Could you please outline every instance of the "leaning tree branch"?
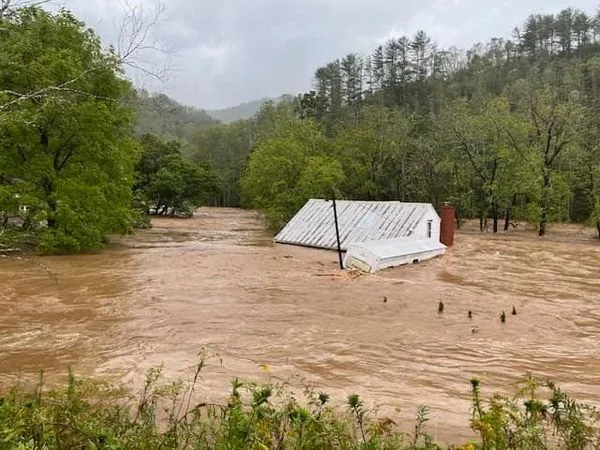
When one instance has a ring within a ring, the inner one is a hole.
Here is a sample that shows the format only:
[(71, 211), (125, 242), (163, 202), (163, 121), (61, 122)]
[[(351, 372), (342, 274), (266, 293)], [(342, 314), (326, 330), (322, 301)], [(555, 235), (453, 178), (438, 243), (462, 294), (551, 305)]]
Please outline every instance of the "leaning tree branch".
[[(54, 91), (72, 92), (75, 90), (68, 87), (76, 83), (95, 71), (105, 67), (105, 66), (91, 68), (86, 70), (77, 76), (56, 86), (48, 86), (29, 93), (20, 93), (15, 91), (9, 90), (0, 91), (0, 94), (4, 94), (14, 96), (17, 98), (0, 105), (0, 114), (0, 118), (7, 113), (11, 107), (28, 100), (36, 100), (43, 99), (49, 96), (50, 93)], [(95, 94), (91, 93), (87, 93), (87, 95), (94, 96)], [(80, 91), (78, 92), (82, 93), (85, 91)]]
[(460, 147), (464, 149), (467, 156), (471, 165), (478, 176), (484, 184), (487, 182), (487, 177), (483, 173), (481, 169), (475, 160), (475, 157), (465, 136), (455, 127), (453, 131)]

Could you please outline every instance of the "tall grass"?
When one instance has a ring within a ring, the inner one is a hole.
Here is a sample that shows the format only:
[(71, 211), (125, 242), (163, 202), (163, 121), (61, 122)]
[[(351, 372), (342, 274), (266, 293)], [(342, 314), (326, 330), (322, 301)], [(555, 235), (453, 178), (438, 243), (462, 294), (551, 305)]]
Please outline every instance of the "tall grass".
[[(17, 385), (0, 399), (0, 449), (216, 449), (220, 450), (247, 449), (385, 449), (424, 450), (441, 449), (427, 432), (428, 408), (420, 408), (414, 429), (403, 433), (390, 418), (380, 418), (366, 410), (359, 395), (349, 395), (345, 408), (332, 408), (327, 394), (307, 389), (299, 401), (285, 383), (267, 382), (259, 384), (233, 380), (228, 402), (222, 405), (193, 401), (198, 396), (195, 392), (204, 361), (200, 361), (192, 381), (165, 382), (160, 367), (147, 372), (144, 388), (136, 395), (102, 381), (77, 379), (70, 373), (66, 387), (45, 391), (42, 377), (33, 391)], [(452, 447), (457, 449), (518, 450), (558, 448), (570, 450), (600, 448), (600, 430), (597, 411), (573, 400), (551, 383), (539, 381), (528, 375), (514, 396), (496, 395), (488, 401), (482, 400), (478, 380), (472, 380), (472, 417), (470, 426), (479, 436), (476, 441)]]

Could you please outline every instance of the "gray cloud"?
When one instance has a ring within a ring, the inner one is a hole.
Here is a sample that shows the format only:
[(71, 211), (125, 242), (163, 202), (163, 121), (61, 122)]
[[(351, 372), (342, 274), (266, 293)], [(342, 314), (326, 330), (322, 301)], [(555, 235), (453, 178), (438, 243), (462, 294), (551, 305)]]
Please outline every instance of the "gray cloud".
[[(165, 9), (160, 22), (154, 30), (155, 37), (172, 49), (170, 76), (167, 81), (158, 83), (139, 73), (132, 72), (133, 80), (153, 90), (161, 90), (183, 103), (205, 108), (225, 107), (262, 97), (304, 91), (310, 87), (314, 70), (319, 66), (350, 52), (366, 53), (389, 38), (423, 29), (444, 48), (453, 45), (465, 49), (478, 41), (485, 41), (494, 36), (509, 36), (514, 26), (519, 25), (531, 12), (555, 12), (568, 5), (562, 0), (500, 0), (496, 2), (473, 0), (225, 0), (218, 1), (171, 0), (165, 2)], [(62, 0), (63, 4), (97, 30), (106, 42), (116, 42), (119, 22), (124, 13), (123, 0)], [(571, 5), (593, 14), (597, 6), (596, 0), (571, 1)], [(140, 57), (147, 62), (159, 65), (164, 62), (164, 55), (148, 53)], [(150, 14), (157, 0), (137, 0)]]

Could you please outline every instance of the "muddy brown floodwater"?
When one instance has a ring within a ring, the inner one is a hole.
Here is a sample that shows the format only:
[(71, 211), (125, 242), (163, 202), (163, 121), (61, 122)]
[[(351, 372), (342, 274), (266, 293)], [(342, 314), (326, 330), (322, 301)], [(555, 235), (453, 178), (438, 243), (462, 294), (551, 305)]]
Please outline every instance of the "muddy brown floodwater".
[[(260, 363), (269, 365), (271, 374), (301, 385), (308, 383), (331, 393), (340, 404), (347, 393), (356, 393), (404, 421), (413, 417), (419, 404), (431, 405), (430, 431), (443, 441), (471, 437), (468, 426), (470, 377), (481, 377), (485, 393), (496, 391), (510, 392), (525, 371), (553, 379), (574, 396), (594, 403), (600, 401), (600, 246), (594, 242), (542, 242), (532, 236), (459, 234), (449, 254), (436, 260), (352, 279), (337, 270), (335, 253), (289, 246), (274, 246), (257, 216), (248, 211), (206, 208), (189, 220), (155, 219), (154, 228), (125, 239), (96, 254), (28, 259), (0, 259), (0, 388), (34, 375), (43, 367), (47, 377), (58, 380), (71, 364), (80, 375), (102, 376), (136, 385), (147, 368), (165, 363), (168, 376), (191, 376), (198, 351), (204, 346), (222, 357), (222, 364), (214, 360), (204, 373), (202, 394), (215, 402), (224, 397), (233, 376), (261, 380)], [(446, 304), (443, 314), (436, 312), (440, 299)], [(498, 318), (503, 310), (509, 315), (504, 325)], [(467, 318), (467, 310), (473, 310), (473, 320)], [(514, 304), (519, 315), (509, 314)]]

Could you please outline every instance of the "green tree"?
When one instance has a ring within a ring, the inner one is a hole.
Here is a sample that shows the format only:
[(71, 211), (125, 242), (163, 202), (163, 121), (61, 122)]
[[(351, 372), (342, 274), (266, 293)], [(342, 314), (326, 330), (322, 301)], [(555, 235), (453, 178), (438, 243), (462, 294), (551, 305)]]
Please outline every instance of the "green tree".
[(591, 175), (593, 180), (592, 189), (592, 196), (593, 208), (591, 213), (590, 218), (591, 223), (595, 225), (598, 233), (598, 237), (600, 240), (600, 165), (594, 167), (594, 169)]
[(239, 181), (247, 162), (253, 140), (253, 120), (233, 122), (227, 125), (218, 125), (199, 130), (192, 140), (192, 153), (191, 158), (195, 163), (207, 165), (215, 175), (218, 181), (218, 191), (212, 203), (221, 206), (240, 206), (240, 198)]
[(137, 149), (131, 137), (133, 115), (119, 102), (130, 89), (129, 83), (122, 78), (116, 56), (112, 53), (103, 51), (99, 38), (67, 11), (54, 14), (32, 7), (10, 12), (0, 22), (0, 177), (4, 194), (0, 210), (11, 211), (15, 205), (11, 198), (17, 195), (31, 207), (31, 215), (37, 220), (47, 220), (47, 226), (41, 233), (40, 252), (71, 251), (101, 247), (106, 233), (131, 231), (131, 186)]
[(485, 228), (485, 222), (491, 212), (493, 219), (493, 231), (497, 233), (499, 214), (502, 209), (509, 210), (513, 205), (515, 197), (519, 195), (526, 184), (525, 178), (531, 176), (517, 169), (527, 166), (528, 157), (525, 137), (526, 130), (511, 112), (508, 98), (498, 97), (479, 106), (460, 102), (448, 111), (444, 120), (450, 141), (453, 145), (456, 159), (466, 166), (470, 168), (472, 184), (477, 196), (481, 231)]
[(600, 239), (600, 124), (597, 119), (600, 109), (600, 57), (592, 57), (581, 66), (581, 82), (582, 96), (589, 111), (585, 119), (585, 127), (579, 139), (578, 164), (578, 175), (575, 179), (576, 186), (579, 190), (575, 207), (578, 208), (575, 212), (577, 220), (588, 220), (597, 230)]
[(216, 189), (216, 180), (211, 171), (206, 167), (198, 166), (184, 160), (181, 151), (182, 145), (177, 141), (162, 141), (151, 135), (145, 135), (141, 137), (142, 156), (136, 167), (136, 182), (134, 190), (138, 197), (145, 201), (148, 211), (157, 214), (190, 215), (196, 207), (207, 203), (213, 196)]
[(560, 205), (565, 203), (564, 197), (570, 194), (564, 190), (570, 188), (564, 184), (564, 177), (558, 172), (560, 160), (577, 146), (579, 136), (583, 129), (585, 114), (585, 108), (580, 101), (580, 93), (575, 90), (571, 90), (566, 83), (558, 87), (552, 87), (545, 83), (541, 85), (536, 82), (522, 80), (514, 86), (513, 94), (518, 99), (522, 119), (530, 128), (530, 145), (537, 157), (538, 167), (532, 175), (538, 179), (540, 192), (539, 217), (539, 235), (543, 236), (546, 232), (548, 223), (553, 219), (564, 218)]
[(408, 182), (404, 156), (407, 149), (409, 124), (399, 111), (376, 106), (365, 108), (364, 117), (359, 124), (349, 123), (344, 127), (335, 141), (336, 158), (341, 162), (346, 178), (341, 190), (347, 195), (353, 198), (375, 200), (394, 197), (399, 198), (404, 197)]
[(246, 205), (261, 210), (272, 227), (278, 228), (291, 218), (310, 197), (327, 195), (342, 182), (344, 176), (340, 164), (329, 155), (328, 142), (318, 126), (311, 120), (300, 121), (294, 117), (293, 111), (282, 111), (275, 121), (275, 126), (270, 136), (259, 139), (250, 157), (247, 169), (241, 181), (242, 194)]

